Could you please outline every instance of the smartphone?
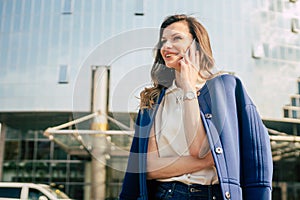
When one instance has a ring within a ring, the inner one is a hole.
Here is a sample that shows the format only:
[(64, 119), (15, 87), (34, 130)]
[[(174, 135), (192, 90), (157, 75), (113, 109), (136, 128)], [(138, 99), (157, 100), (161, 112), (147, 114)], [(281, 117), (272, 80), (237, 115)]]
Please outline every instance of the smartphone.
[[(187, 49), (184, 55), (185, 56), (186, 56), (190, 57), (190, 53), (192, 48), (195, 49), (196, 52), (198, 50), (199, 52), (199, 47), (196, 43), (196, 39), (194, 38), (190, 45)], [(197, 70), (201, 69), (200, 68), (200, 66), (193, 65), (197, 67)]]
[(195, 38), (194, 38), (189, 46), (186, 51), (185, 50), (184, 56), (190, 56), (190, 51), (192, 47), (196, 45), (196, 41)]

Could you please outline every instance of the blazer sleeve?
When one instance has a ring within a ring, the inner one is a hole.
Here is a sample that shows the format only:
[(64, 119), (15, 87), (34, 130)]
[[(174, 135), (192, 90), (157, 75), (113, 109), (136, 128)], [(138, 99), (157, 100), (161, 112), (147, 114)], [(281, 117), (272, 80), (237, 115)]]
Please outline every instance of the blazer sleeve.
[(273, 167), (271, 149), (269, 136), (267, 130), (263, 124), (261, 119), (254, 105), (246, 105), (244, 109), (242, 121), (241, 146), (242, 175), (242, 183), (243, 195), (245, 200), (250, 200), (254, 199), (261, 200), (267, 200), (271, 199), (271, 191), (272, 181)]
[(140, 167), (139, 163), (140, 159), (139, 145), (141, 141), (140, 140), (140, 130), (142, 126), (143, 128), (143, 120), (147, 121), (148, 117), (147, 112), (142, 114), (141, 110), (140, 110), (137, 117), (135, 127), (135, 133), (132, 142), (126, 170), (123, 182), (122, 187), (121, 193), (119, 195), (119, 199), (122, 200), (135, 200), (139, 199), (140, 193), (140, 180), (139, 176), (140, 171)]
[(137, 117), (135, 127), (135, 132), (133, 140), (131, 146), (127, 167), (124, 178), (121, 191), (119, 195), (119, 200), (136, 200), (143, 199), (144, 197), (141, 187), (143, 184), (141, 180), (141, 176), (146, 174), (145, 168), (141, 164), (142, 161), (145, 162), (147, 151), (143, 152), (140, 147), (145, 145), (147, 141), (147, 133), (149, 128), (150, 122), (150, 116), (148, 110), (140, 110)]
[(246, 200), (271, 200), (272, 179), (273, 171), (273, 166), (271, 148), (269, 135), (267, 130), (263, 123), (257, 110), (255, 106), (250, 99), (241, 85), (241, 86), (238, 100), (240, 124), (240, 132), (241, 176), (241, 184), (243, 192), (243, 199)]

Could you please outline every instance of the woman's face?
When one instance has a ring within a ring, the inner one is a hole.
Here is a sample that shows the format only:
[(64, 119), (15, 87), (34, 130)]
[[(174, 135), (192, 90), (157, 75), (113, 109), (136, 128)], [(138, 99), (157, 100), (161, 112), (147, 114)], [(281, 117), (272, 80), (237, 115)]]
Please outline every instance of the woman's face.
[(165, 61), (165, 65), (170, 68), (174, 68), (175, 70), (180, 71), (180, 66), (179, 62), (183, 57), (183, 56), (191, 44), (193, 39), (193, 38), (190, 32), (189, 33), (189, 28), (186, 22), (182, 21), (177, 22), (173, 23), (172, 24), (166, 27), (163, 31), (161, 39), (161, 47), (160, 52), (164, 61)]

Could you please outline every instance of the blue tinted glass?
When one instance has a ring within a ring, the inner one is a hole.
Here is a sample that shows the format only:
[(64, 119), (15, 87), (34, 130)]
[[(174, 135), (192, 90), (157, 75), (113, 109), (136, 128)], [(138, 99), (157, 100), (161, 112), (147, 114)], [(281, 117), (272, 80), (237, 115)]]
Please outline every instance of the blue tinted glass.
[(135, 13), (136, 15), (140, 15), (144, 13), (144, 1), (142, 0), (136, 0), (136, 8)]
[(63, 1), (61, 0), (54, 0), (54, 10), (53, 8), (54, 13), (61, 13), (62, 11), (62, 9), (61, 5)]
[(19, 43), (19, 39), (18, 34), (11, 34), (11, 40), (9, 54), (10, 54), (9, 59), (9, 63), (14, 66), (17, 66), (18, 54)]
[(32, 33), (29, 38), (30, 38), (29, 41), (29, 51), (30, 49), (28, 56), (28, 65), (34, 68), (36, 65), (36, 61), (37, 61), (36, 57), (36, 53), (38, 50), (38, 42), (37, 37), (38, 39), (38, 34), (36, 33)]
[(34, 5), (34, 13), (32, 14), (36, 15), (40, 15), (41, 13), (41, 0), (35, 0), (33, 1)]
[(92, 2), (90, 1), (84, 1), (84, 6), (83, 4), (84, 10), (84, 12), (87, 13), (91, 13), (92, 8), (91, 5)]
[(22, 15), (22, 21), (23, 19), (22, 26), (22, 30), (21, 31), (25, 32), (29, 32), (30, 24), (30, 17), (32, 16), (28, 15), (24, 15), (23, 17)]
[(24, 63), (27, 60), (25, 59), (27, 54), (28, 54), (28, 50), (29, 38), (29, 34), (27, 33), (22, 33), (21, 36), (22, 40), (21, 38), (20, 44), (21, 54), (19, 55), (24, 56), (24, 55), (26, 56), (21, 59)]
[(41, 24), (42, 27), (41, 28), (42, 33), (43, 32), (49, 32), (50, 30), (50, 22), (51, 16), (47, 14), (43, 16), (42, 26)]
[(23, 1), (25, 2), (24, 13), (25, 16), (28, 16), (32, 14), (31, 9), (32, 5), (32, 1), (30, 0), (25, 0), (27, 1)]
[[(73, 5), (74, 5), (73, 9), (75, 13), (81, 13), (82, 7), (83, 9), (82, 4), (84, 1), (80, 0), (73, 0)], [(98, 2), (100, 2), (99, 0)]]
[(20, 15), (22, 11), (22, 3), (25, 1), (21, 0), (16, 0), (18, 1), (14, 1), (16, 2), (15, 5), (15, 11), (14, 12), (16, 15)]
[(102, 13), (100, 12), (102, 8), (101, 9), (103, 1), (96, 1), (98, 0), (94, 1), (93, 8), (92, 7), (93, 11), (92, 14), (94, 15)]
[(14, 5), (12, 5), (14, 1), (5, 1), (5, 14), (7, 15), (11, 15), (12, 13), (12, 6)]
[(49, 32), (41, 32), (42, 37), (41, 38), (40, 48), (40, 52), (42, 52), (39, 58), (39, 63), (43, 65), (46, 65), (47, 63), (49, 48), (48, 42), (49, 38)]
[(3, 19), (3, 24), (4, 22), (3, 26), (4, 24), (2, 32), (6, 32), (6, 33), (10, 32), (11, 20), (11, 16), (7, 16), (9, 15), (5, 16)]
[(81, 20), (82, 19), (81, 15), (74, 15), (73, 18), (72, 31), (76, 32), (80, 31), (81, 23), (82, 23)]
[(72, 0), (64, 0), (64, 3), (62, 13), (64, 14), (68, 14), (72, 13)]
[(7, 198), (14, 198), (19, 199), (21, 194), (21, 188), (0, 188), (0, 197)]
[(33, 17), (31, 26), (31, 30), (32, 30), (36, 31), (40, 29), (40, 16), (35, 15), (31, 16)]
[(11, 31), (16, 32), (22, 31), (21, 30), (21, 17), (19, 14), (14, 16), (13, 25), (13, 30)]
[(9, 48), (9, 35), (7, 34), (2, 34), (1, 37), (1, 52), (2, 60), (1, 58), (0, 62), (2, 66), (6, 66), (8, 62), (7, 61), (8, 54)]
[(284, 109), (284, 117), (288, 118), (289, 116), (289, 110), (288, 109)]
[(67, 77), (68, 70), (68, 66), (66, 65), (60, 65), (59, 68), (60, 66), (59, 71), (59, 83), (67, 83), (68, 81), (68, 75)]
[(0, 16), (4, 15), (3, 14), (4, 1), (0, 1)]
[(297, 111), (293, 110), (292, 111), (292, 116), (293, 118), (297, 118)]
[(296, 99), (294, 98), (292, 98), (292, 106), (296, 106)]
[(89, 14), (85, 14), (84, 17), (83, 22), (84, 20), (83, 26), (83, 30), (87, 32), (90, 32), (91, 26), (91, 17), (93, 17)]
[[(65, 52), (66, 54), (70, 53), (68, 51), (69, 47), (69, 43), (70, 33), (69, 31), (63, 31), (62, 33), (62, 37), (60, 41), (61, 45), (60, 44), (60, 48), (62, 48), (62, 52)], [(63, 56), (67, 56), (69, 55), (65, 55)]]
[(62, 29), (65, 31), (69, 31), (71, 28), (71, 20), (73, 17), (73, 15), (64, 15), (61, 17), (62, 23)]

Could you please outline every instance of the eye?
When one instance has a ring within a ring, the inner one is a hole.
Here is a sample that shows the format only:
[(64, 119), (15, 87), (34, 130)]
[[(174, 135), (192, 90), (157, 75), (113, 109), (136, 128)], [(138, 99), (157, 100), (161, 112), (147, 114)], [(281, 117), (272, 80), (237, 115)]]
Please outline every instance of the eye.
[(159, 42), (162, 44), (166, 43), (166, 39), (163, 39)]
[(172, 39), (175, 41), (181, 40), (183, 38), (180, 36), (176, 36)]

